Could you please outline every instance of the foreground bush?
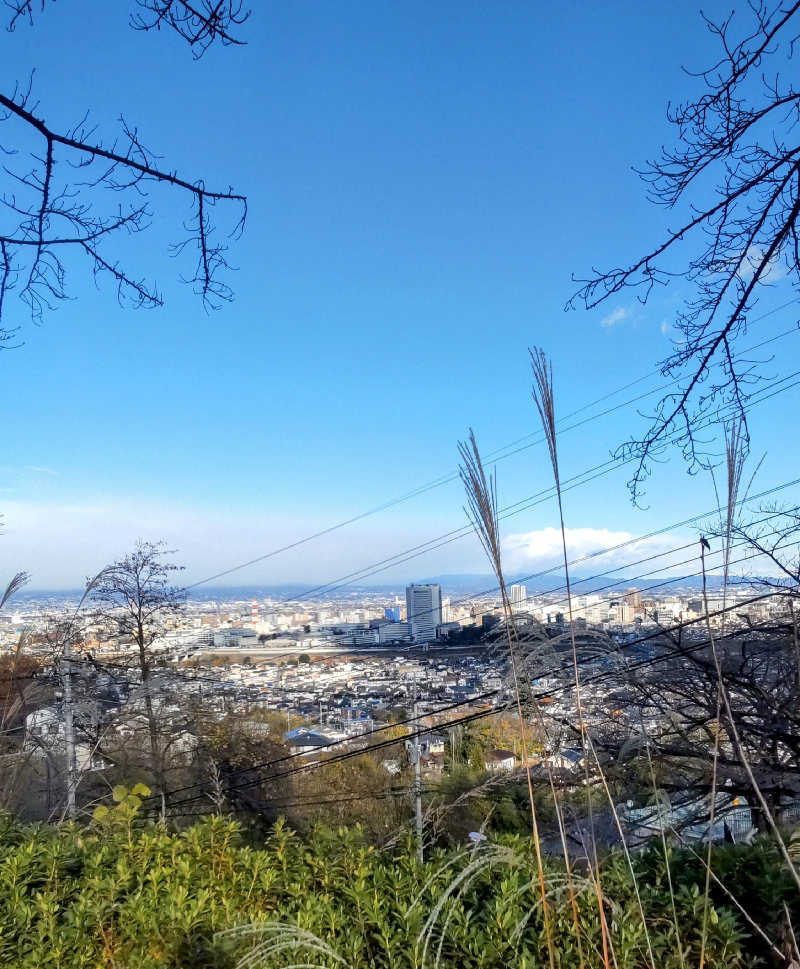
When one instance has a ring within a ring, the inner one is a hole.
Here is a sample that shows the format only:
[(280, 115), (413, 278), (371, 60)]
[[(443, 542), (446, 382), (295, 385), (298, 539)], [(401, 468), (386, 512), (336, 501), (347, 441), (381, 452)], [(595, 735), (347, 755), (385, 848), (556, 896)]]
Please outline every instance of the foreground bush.
[[(237, 823), (212, 816), (177, 834), (158, 827), (132, 828), (132, 819), (102, 819), (89, 829), (28, 827), (0, 818), (0, 966), (18, 969), (57, 969), (233, 967), (260, 939), (271, 952), (259, 965), (282, 966), (302, 964), (400, 969), (436, 965), (444, 967), (536, 967), (549, 965), (537, 893), (536, 870), (530, 845), (523, 839), (509, 839), (478, 852), (440, 853), (419, 867), (411, 844), (388, 855), (366, 844), (359, 829), (317, 830), (303, 840), (279, 823), (260, 847), (248, 846)], [(603, 884), (618, 969), (652, 966), (662, 969), (698, 964), (703, 917), (703, 871), (692, 855), (676, 853), (670, 861), (684, 961), (679, 953), (663, 857), (654, 851), (635, 859), (652, 956), (625, 859), (613, 855), (604, 863)], [(797, 910), (797, 900), (770, 844), (718, 850), (714, 861), (733, 892), (773, 939), (780, 937), (784, 901)], [(768, 948), (719, 890), (714, 891), (708, 913), (707, 967), (769, 966)], [(570, 906), (554, 888), (550, 907), (555, 964), (571, 969), (580, 965)], [(587, 967), (603, 966), (596, 898), (584, 885), (578, 896), (584, 962)], [(249, 938), (217, 932), (254, 922), (270, 922), (268, 933)], [(310, 932), (333, 951), (314, 950), (310, 935), (298, 949), (298, 929)], [(553, 865), (547, 874), (557, 886), (559, 870)]]

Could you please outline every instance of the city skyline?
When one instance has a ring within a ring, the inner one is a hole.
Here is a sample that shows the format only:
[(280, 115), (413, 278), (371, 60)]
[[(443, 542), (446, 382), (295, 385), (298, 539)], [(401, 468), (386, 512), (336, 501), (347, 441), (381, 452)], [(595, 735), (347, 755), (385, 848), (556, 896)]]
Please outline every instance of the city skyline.
[(7, 0), (0, 64), (0, 397), (4, 405), (0, 490), (0, 880), (0, 967), (304, 965), (454, 967), (766, 967), (800, 960), (800, 466), (790, 433), (800, 401), (800, 94), (794, 82), (800, 3), (610, 4), (319, 3), (247, 6), (243, 0), (132, 0), (126, 4)]

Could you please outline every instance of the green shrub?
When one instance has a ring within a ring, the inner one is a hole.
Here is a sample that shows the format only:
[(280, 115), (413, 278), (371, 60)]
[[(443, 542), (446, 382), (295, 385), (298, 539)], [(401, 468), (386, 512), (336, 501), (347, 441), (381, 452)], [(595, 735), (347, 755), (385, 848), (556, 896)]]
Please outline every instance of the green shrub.
[[(116, 807), (89, 826), (31, 827), (0, 818), (0, 966), (16, 969), (150, 969), (233, 968), (255, 939), (216, 935), (234, 927), (262, 921), (285, 935), (294, 926), (314, 934), (350, 966), (422, 969), (424, 953), (418, 937), (428, 923), (427, 966), (433, 966), (441, 942), (441, 968), (476, 969), (548, 966), (530, 840), (508, 835), (484, 854), (439, 851), (420, 867), (411, 842), (388, 854), (368, 845), (359, 828), (316, 828), (303, 839), (278, 823), (261, 846), (248, 845), (237, 822), (211, 816), (178, 833), (159, 826), (132, 826), (129, 814), (138, 793), (119, 790)], [(797, 900), (770, 845), (715, 850), (715, 869), (767, 925), (784, 901), (797, 908)], [(618, 968), (649, 967), (644, 931), (626, 862), (613, 854), (604, 862), (603, 883)], [(680, 967), (663, 857), (653, 850), (635, 859), (657, 969)], [(709, 969), (767, 965), (743, 918), (716, 892), (712, 900), (706, 963)], [(671, 865), (686, 965), (697, 965), (702, 921), (702, 872), (693, 856), (676, 852)], [(562, 969), (579, 965), (570, 908), (554, 893), (551, 904), (556, 955)], [(598, 910), (593, 891), (582, 888), (578, 898), (586, 968), (602, 966)], [(322, 953), (292, 955), (273, 949), (268, 966), (307, 963), (333, 965)], [(476, 860), (474, 876), (456, 883), (454, 878)]]

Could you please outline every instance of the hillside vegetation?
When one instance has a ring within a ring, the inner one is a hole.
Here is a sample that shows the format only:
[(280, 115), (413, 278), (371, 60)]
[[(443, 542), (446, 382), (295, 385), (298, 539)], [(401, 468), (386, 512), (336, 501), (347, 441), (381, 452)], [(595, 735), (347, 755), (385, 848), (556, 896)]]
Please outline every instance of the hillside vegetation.
[[(0, 966), (16, 969), (52, 969), (234, 967), (260, 942), (265, 953), (253, 966), (317, 965), (408, 969), (439, 964), (443, 967), (536, 967), (548, 964), (531, 841), (510, 837), (477, 849), (432, 851), (430, 860), (420, 867), (410, 843), (388, 853), (367, 844), (359, 828), (317, 828), (302, 838), (280, 822), (256, 845), (236, 821), (212, 815), (179, 832), (137, 824), (123, 803), (87, 828), (26, 826), (4, 817), (0, 824)], [(625, 858), (611, 853), (601, 864), (607, 916), (618, 968), (697, 966), (702, 926), (704, 869), (692, 853), (677, 851), (669, 857), (676, 906), (673, 912), (662, 852), (653, 850), (634, 858), (647, 926), (646, 934)], [(795, 919), (800, 912), (800, 900), (772, 845), (766, 840), (753, 845), (715, 848), (713, 868), (754, 920), (778, 946), (785, 931), (784, 901)], [(728, 898), (712, 886), (705, 966), (730, 969), (784, 964)], [(559, 891), (559, 869), (552, 864), (547, 871), (557, 965), (568, 968), (581, 964), (567, 901)], [(587, 882), (578, 885), (583, 964), (602, 967), (601, 939), (595, 894)], [(251, 923), (265, 924), (255, 933), (218, 933)]]

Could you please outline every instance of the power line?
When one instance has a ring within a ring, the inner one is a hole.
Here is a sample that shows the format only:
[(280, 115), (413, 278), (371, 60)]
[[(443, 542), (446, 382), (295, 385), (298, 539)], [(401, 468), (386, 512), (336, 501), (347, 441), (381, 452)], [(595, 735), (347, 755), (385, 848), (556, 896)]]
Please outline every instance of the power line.
[[(713, 509), (632, 538), (612, 546), (608, 546), (570, 560), (567, 565), (571, 568), (579, 564), (641, 542), (715, 514), (719, 509)], [(692, 546), (692, 542), (631, 562), (626, 562), (602, 572), (574, 580), (575, 585), (592, 581), (644, 562), (664, 557)], [(153, 675), (163, 674), (182, 677), (186, 682), (206, 682), (218, 687), (223, 678), (193, 674), (170, 667), (152, 666), (150, 670)], [(136, 672), (135, 664), (129, 665), (118, 664), (94, 658), (84, 659), (72, 657), (70, 663), (90, 665), (97, 669), (118, 669), (127, 672)], [(747, 497), (741, 504), (762, 500), (790, 487), (800, 484), (800, 478), (796, 478)], [(557, 572), (564, 568), (560, 563), (543, 570), (516, 578), (521, 583)], [(17, 682), (30, 679), (42, 680), (53, 675), (43, 670), (30, 674), (5, 678), (1, 682)], [(498, 585), (455, 600), (451, 605), (461, 605), (497, 591)], [(526, 601), (559, 592), (566, 587), (562, 584), (542, 592), (531, 593), (521, 601)], [(798, 509), (794, 508), (773, 513), (753, 524), (759, 524)], [(632, 582), (654, 573), (646, 573), (642, 575), (623, 577), (618, 584)], [(673, 577), (660, 585), (668, 584), (698, 574), (692, 573), (682, 577)], [(424, 615), (436, 610), (427, 610), (419, 615)], [(684, 563), (673, 563), (670, 568)]]
[[(329, 594), (356, 579), (360, 581), (429, 553), (468, 536), (473, 533), (473, 524), (467, 524), (444, 533), (421, 544), (410, 548), (306, 591), (293, 598), (296, 602), (322, 593)], [(606, 461), (563, 480), (561, 484), (561, 493), (567, 493), (575, 488), (589, 483), (620, 467), (635, 461), (634, 457), (625, 459), (612, 457)], [(499, 518), (503, 520), (526, 511), (555, 497), (556, 489), (554, 485), (500, 509)], [(800, 385), (800, 380), (769, 395), (751, 400), (746, 410), (776, 395)], [(769, 390), (800, 374), (800, 370), (776, 381), (758, 393)], [(716, 423), (718, 418), (701, 426), (701, 430)]]
[[(648, 532), (612, 546), (608, 546), (569, 560), (568, 565), (571, 569), (577, 565), (649, 539), (674, 529), (684, 527), (716, 513), (717, 508), (699, 514)], [(152, 674), (165, 673), (182, 677), (189, 682), (206, 682), (218, 686), (222, 677), (200, 676), (168, 667), (151, 667)], [(777, 485), (744, 499), (743, 504), (762, 500), (790, 487), (800, 484), (800, 477)], [(123, 670), (129, 672), (136, 669), (131, 665), (117, 664), (95, 658), (83, 659), (73, 657), (70, 662)], [(594, 575), (574, 580), (576, 585), (616, 572), (647, 560), (643, 559), (636, 562), (628, 562)], [(31, 674), (1, 678), (0, 683), (28, 680), (43, 680), (52, 675), (45, 670), (40, 670)], [(515, 578), (521, 583), (545, 576), (561, 570), (563, 566), (559, 563), (549, 568)], [(451, 605), (461, 605), (498, 591), (498, 585), (455, 600)], [(565, 587), (561, 585), (544, 592), (533, 593), (525, 597), (525, 601), (560, 591)], [(671, 549), (653, 556), (655, 559), (690, 546), (686, 545)], [(631, 582), (643, 576), (624, 577), (622, 582)], [(760, 521), (777, 517), (787, 512), (777, 512)], [(436, 610), (427, 610), (419, 615), (424, 615)], [(680, 581), (679, 576), (668, 581)]]
[[(375, 791), (363, 794), (349, 794), (335, 795), (325, 798), (318, 798), (310, 797), (297, 799), (293, 801), (270, 801), (269, 808), (285, 808), (298, 807), (305, 808), (368, 800), (378, 800), (397, 797), (407, 797), (414, 793), (415, 788), (391, 788), (393, 789)], [(200, 817), (210, 815), (214, 811), (206, 811), (202, 812), (170, 812), (170, 817)], [(225, 809), (237, 813), (248, 814), (248, 809), (231, 806)], [(422, 794), (429, 794), (434, 793), (434, 788), (424, 788)]]
[[(691, 547), (696, 543), (692, 541), (636, 560), (621, 564), (605, 571), (574, 580), (575, 585), (591, 582), (627, 568), (663, 558)], [(222, 677), (192, 675), (172, 667), (151, 667), (151, 674), (177, 677), (186, 682), (207, 682), (219, 687)], [(699, 556), (695, 555), (679, 562), (673, 562), (667, 566), (634, 576), (626, 576), (617, 581), (594, 590), (591, 594), (648, 577), (662, 571), (666, 568), (674, 568), (696, 560)], [(102, 671), (107, 668), (118, 669), (128, 672), (136, 672), (135, 667), (90, 659), (72, 658), (68, 661), (72, 664), (91, 665), (96, 671)], [(569, 563), (570, 565), (638, 542), (659, 532), (654, 532), (638, 537), (611, 547), (588, 554)], [(16, 682), (30, 679), (57, 678), (52, 674), (41, 671), (32, 674), (16, 677), (10, 677), (0, 682)], [(758, 525), (798, 510), (800, 506), (775, 512), (751, 523)], [(650, 590), (697, 576), (699, 572), (677, 576), (672, 576), (661, 583), (650, 586)], [(525, 597), (523, 601), (550, 595), (563, 590), (566, 587), (562, 584), (542, 592), (537, 592)], [(800, 480), (773, 487), (746, 500), (758, 500)], [(761, 557), (762, 553), (755, 550), (752, 555), (736, 560), (732, 564)], [(539, 576), (557, 571), (561, 566), (554, 567), (535, 574)], [(748, 545), (748, 541), (744, 539), (730, 547), (736, 548)], [(457, 604), (487, 593), (478, 593), (463, 600), (458, 600)], [(684, 523), (694, 521), (709, 513), (684, 520)], [(551, 605), (558, 605), (568, 600), (557, 600)], [(714, 555), (721, 554), (723, 550), (719, 549), (710, 554)], [(676, 526), (665, 526), (660, 533)], [(767, 534), (772, 535), (780, 533), (774, 531)]]
[[(719, 510), (715, 508), (697, 515), (671, 524), (617, 544), (584, 555), (567, 562), (570, 568), (590, 560), (655, 537), (668, 531), (688, 525), (715, 514)], [(746, 498), (742, 504), (765, 499), (782, 490), (800, 484), (800, 478), (796, 478)], [(522, 583), (563, 570), (563, 564), (559, 563), (549, 568), (515, 578), (515, 581)], [(460, 605), (499, 591), (499, 586), (495, 585), (487, 589), (458, 599), (451, 603), (451, 607)], [(430, 609), (417, 614), (423, 616), (434, 613), (436, 609)], [(609, 570), (616, 571), (627, 566), (620, 564), (619, 569)], [(465, 526), (469, 533), (473, 526)]]
[[(622, 652), (651, 639), (661, 637), (736, 608), (772, 597), (781, 593), (771, 592), (747, 600), (672, 627), (654, 632), (635, 641), (618, 646), (614, 652)], [(711, 645), (712, 639), (705, 639), (691, 644), (681, 645), (670, 651), (626, 665), (626, 671), (631, 672), (672, 659), (686, 657)], [(264, 781), (272, 781), (284, 776), (306, 769), (318, 769), (352, 756), (362, 755), (400, 741), (391, 740), (362, 750), (354, 751), (336, 758), (307, 765), (296, 770), (239, 785), (231, 789), (239, 790)], [(441, 724), (432, 729), (445, 729), (503, 713), (506, 707), (495, 707)], [(342, 800), (359, 800), (383, 797), (384, 791), (367, 795), (334, 797), (309, 803), (316, 804), (335, 804)], [(531, 700), (540, 701), (574, 689), (574, 682), (569, 682), (555, 690), (545, 690), (532, 695)], [(581, 686), (593, 685), (619, 675), (614, 671), (600, 671), (581, 680)], [(741, 634), (742, 630), (732, 630), (723, 637), (717, 637), (716, 643)], [(269, 807), (296, 806), (277, 802), (270, 802)], [(197, 798), (185, 799), (177, 804), (189, 803), (205, 796), (200, 794)], [(187, 813), (176, 813), (171, 816), (197, 816), (197, 812)], [(310, 802), (298, 801), (297, 806), (306, 805)], [(411, 794), (414, 789), (408, 789), (403, 795)], [(568, 664), (560, 667), (560, 672), (568, 668)], [(435, 789), (429, 789), (423, 793), (435, 793)], [(248, 813), (242, 809), (237, 813)], [(540, 679), (549, 674), (541, 674)]]
[[(350, 751), (337, 755), (327, 760), (304, 765), (264, 778), (234, 786), (231, 790), (241, 789), (259, 783), (263, 780), (273, 781), (294, 774), (327, 766), (390, 746), (406, 739), (427, 732), (429, 728), (423, 728), (401, 738), (392, 738), (366, 748)], [(680, 628), (705, 621), (707, 616), (702, 616), (665, 630), (660, 630), (626, 644), (621, 645), (613, 652), (621, 652)], [(709, 644), (711, 640), (705, 640), (666, 655), (643, 660), (636, 664), (637, 669), (683, 654), (696, 651)], [(445, 728), (466, 723), (502, 712), (500, 707), (481, 711), (438, 725), (438, 729)], [(533, 700), (552, 696), (565, 691), (571, 691), (574, 687), (574, 682), (570, 681), (557, 690), (546, 690), (532, 696)], [(717, 612), (709, 614), (709, 617), (775, 595), (774, 592), (749, 600), (744, 603), (740, 602)], [(608, 678), (611, 674), (605, 671), (590, 678), (592, 682)], [(569, 663), (563, 665), (551, 672), (561, 672), (569, 669)], [(541, 679), (550, 674), (543, 673), (537, 678)], [(582, 681), (582, 685), (589, 681)]]
[[(282, 760), (286, 760), (291, 759), (298, 755), (288, 755), (284, 758), (281, 758), (268, 764), (256, 766), (246, 769), (247, 772), (254, 770), (260, 769), (266, 766), (274, 766), (274, 764), (279, 762)], [(675, 549), (671, 549), (665, 552), (664, 552), (650, 556), (645, 559), (640, 561), (646, 561), (651, 560), (655, 558), (664, 557), (665, 555), (672, 554), (677, 550), (688, 547), (689, 546), (680, 546)], [(468, 701), (465, 701), (465, 703), (474, 703), (481, 699), (487, 699), (493, 695), (495, 691), (489, 693), (479, 697), (475, 697)], [(455, 704), (453, 705), (434, 712), (440, 714), (447, 711), (449, 709), (453, 709), (458, 706), (463, 704)], [(732, 564), (736, 564), (749, 558), (757, 557), (761, 553), (757, 553), (746, 558), (734, 560)], [(629, 646), (635, 645), (638, 641), (639, 642), (652, 637), (644, 637), (643, 639), (635, 641), (624, 645)], [(741, 608), (745, 603), (739, 602), (729, 608)], [(408, 718), (408, 720), (402, 723), (406, 723), (414, 721), (421, 718), (427, 715), (423, 715), (418, 718)], [(382, 729), (388, 729), (388, 727), (402, 725), (400, 724), (395, 724), (393, 725), (389, 725), (385, 728), (381, 728), (373, 733), (378, 733)], [(774, 515), (768, 516), (761, 521), (765, 521), (776, 516), (783, 513), (777, 513)], [(681, 579), (677, 579), (673, 577), (665, 581), (670, 582), (678, 581)], [(770, 593), (766, 596), (758, 597), (759, 598), (767, 598), (773, 595), (775, 593)], [(632, 580), (629, 578), (627, 578), (619, 581), (623, 582), (628, 582)], [(91, 661), (85, 660), (77, 660), (74, 662), (81, 662), (85, 663)], [(747, 544), (746, 542), (742, 542), (733, 547), (740, 547), (740, 545)], [(695, 621), (690, 621), (681, 625), (690, 625)], [(691, 559), (686, 561), (693, 561), (696, 557), (696, 556)], [(652, 635), (661, 635), (661, 632), (659, 632)], [(719, 554), (717, 551), (713, 554)], [(397, 742), (392, 740), (391, 743)], [(673, 565), (667, 567), (675, 567)], [(329, 763), (333, 761), (329, 761), (325, 763)], [(653, 574), (651, 573), (644, 573), (647, 574)], [(683, 564), (682, 562), (677, 564)], [(681, 578), (687, 578), (685, 576)], [(124, 666), (119, 668), (125, 668)], [(174, 793), (178, 793), (180, 792), (172, 792)], [(663, 571), (661, 570), (655, 570), (658, 571)], [(359, 753), (358, 751), (354, 753)], [(430, 714), (426, 714), (429, 716)], [(334, 744), (330, 745), (333, 746)]]
[[(654, 375), (658, 374), (663, 375), (661, 369), (657, 367), (652, 371), (609, 393), (589, 404), (585, 405), (567, 414), (562, 420), (568, 420), (587, 409), (635, 386)], [(751, 353), (787, 336), (798, 332), (798, 326), (795, 325), (752, 346), (741, 350), (740, 355)], [(533, 438), (537, 439), (531, 442), (531, 446), (544, 441), (544, 436), (537, 431), (523, 436), (503, 447), (487, 454), (487, 458), (491, 459), (502, 451)], [(796, 304), (796, 300), (792, 299), (752, 321), (756, 323), (780, 311)], [(654, 393), (666, 390), (680, 382), (681, 378), (677, 378), (640, 396), (630, 403)], [(605, 416), (610, 410), (596, 416)], [(563, 429), (557, 428), (559, 433), (563, 433)], [(623, 404), (612, 409), (619, 409)]]
[[(292, 550), (383, 511), (458, 479), (458, 472), (447, 474), (321, 530), (187, 585), (185, 590), (190, 590)], [(533, 432), (488, 453), (486, 457), (495, 463), (536, 445), (545, 439), (539, 432)], [(647, 374), (567, 414), (561, 421), (566, 421), (651, 377), (661, 373), (658, 367)], [(574, 429), (655, 393), (668, 389), (679, 381), (671, 381), (631, 400), (565, 428), (559, 429), (559, 434)], [(796, 332), (798, 327), (792, 327), (743, 350), (741, 354), (750, 353)], [(791, 300), (753, 320), (754, 324), (794, 304)], [(537, 439), (506, 454), (502, 453), (532, 438)]]
[[(574, 580), (571, 584), (573, 588), (577, 585), (610, 575), (620, 570), (671, 555), (697, 545), (697, 540), (652, 555), (588, 577)], [(594, 590), (590, 593), (580, 593), (576, 595), (592, 595), (604, 590), (644, 579), (668, 569), (672, 569), (700, 559), (701, 555), (697, 554), (686, 559), (634, 576), (627, 576)], [(650, 592), (661, 587), (681, 582), (689, 578), (695, 578), (702, 574), (700, 570), (678, 576), (670, 576), (662, 582), (650, 585), (646, 591)], [(549, 595), (562, 591), (566, 588), (563, 584), (550, 590), (525, 597), (522, 601)], [(731, 565), (753, 560), (763, 556), (762, 552), (755, 550), (751, 554), (730, 562)], [(757, 525), (782, 516), (785, 512), (777, 512), (751, 523)], [(730, 549), (748, 546), (750, 542), (746, 539), (730, 545)], [(707, 553), (713, 556), (724, 554), (724, 548)], [(549, 604), (559, 605), (569, 602), (566, 597)], [(765, 537), (781, 534), (780, 529), (767, 533)], [(794, 506), (788, 513), (796, 512), (800, 506)], [(611, 596), (599, 602), (610, 601), (615, 597)]]
[[(428, 716), (436, 715), (495, 696), (496, 691), (491, 691), (468, 700), (462, 701), (419, 716), (413, 716), (401, 721), (381, 727), (360, 736), (368, 737), (392, 728), (409, 724)], [(694, 541), (647, 557), (620, 568), (665, 557), (696, 544)], [(272, 766), (276, 764), (291, 760), (304, 755), (300, 754), (288, 754), (264, 764), (242, 769), (246, 771), (257, 770), (265, 766)], [(606, 588), (644, 578), (664, 569), (657, 569), (647, 573), (643, 573), (638, 576), (624, 578), (617, 583), (610, 583)], [(351, 738), (347, 738), (343, 740), (334, 741), (329, 744), (321, 745), (317, 750), (325, 750), (350, 742)], [(690, 573), (686, 575), (668, 578), (662, 585), (684, 580), (700, 573)], [(665, 568), (673, 568), (695, 560), (699, 557), (695, 555), (681, 562), (671, 564)], [(609, 573), (599, 573), (594, 576), (578, 581), (590, 581)], [(173, 794), (180, 793), (184, 790), (190, 790), (194, 786), (190, 786), (172, 792)], [(761, 523), (777, 516), (772, 515), (758, 521)], [(733, 560), (732, 564), (736, 564), (748, 558)], [(748, 543), (742, 542), (731, 547), (739, 547)], [(560, 591), (564, 586), (558, 586), (554, 591)], [(721, 549), (711, 554), (720, 554)], [(659, 588), (658, 584), (650, 588)]]
[[(413, 716), (393, 724), (388, 724), (362, 735), (364, 737), (373, 736), (391, 728), (411, 724), (427, 716), (438, 715), (494, 696), (497, 691), (491, 691), (468, 700), (455, 703), (419, 716)], [(665, 557), (696, 544), (692, 542), (644, 558), (631, 563), (624, 567)], [(242, 770), (249, 772), (295, 759), (303, 754), (288, 754), (263, 764), (251, 766)], [(664, 569), (657, 569), (637, 576), (624, 578), (615, 583), (610, 583), (606, 588), (629, 582), (655, 574)], [(320, 746), (317, 750), (325, 750), (351, 742), (349, 738)], [(659, 585), (669, 584), (683, 580), (700, 573), (691, 573), (680, 577), (671, 577)], [(673, 568), (695, 560), (699, 557), (695, 555), (681, 562), (669, 564), (666, 568)], [(590, 581), (609, 573), (600, 573), (579, 581)], [(781, 513), (776, 513), (760, 520), (755, 524), (760, 524), (775, 517)], [(172, 792), (173, 796), (184, 791), (193, 789), (193, 785)], [(744, 541), (731, 547), (736, 548), (748, 544)], [(745, 558), (734, 560), (732, 564), (736, 564), (747, 559)], [(559, 591), (564, 587), (560, 586), (551, 591)], [(721, 549), (711, 554), (721, 554)], [(650, 588), (659, 588), (658, 584)]]
[[(377, 735), (391, 729), (404, 726), (421, 721), (427, 717), (436, 716), (494, 697), (498, 691), (493, 690), (472, 698), (450, 704), (433, 711), (416, 715), (391, 723), (386, 724), (360, 735), (361, 739)], [(238, 769), (237, 773), (247, 773), (292, 760), (304, 756), (303, 752), (287, 754), (267, 762)], [(352, 742), (352, 738), (339, 739), (324, 745), (320, 745), (316, 750), (321, 751), (344, 745)], [(189, 785), (171, 792), (171, 796), (194, 789), (195, 785)], [(430, 728), (426, 728), (422, 733), (428, 732)], [(405, 735), (398, 740), (405, 740)]]
[[(258, 778), (232, 786), (228, 790), (238, 790), (253, 786), (267, 780), (272, 781), (298, 773), (331, 765), (347, 759), (376, 751), (427, 732), (431, 729), (426, 727), (399, 738), (392, 738), (364, 748), (345, 752), (326, 760), (303, 765), (265, 778)], [(666, 629), (659, 629), (608, 651), (609, 655), (613, 652), (621, 653), (643, 643), (669, 634), (726, 613), (783, 594), (774, 590), (733, 604), (694, 619), (683, 621)], [(637, 669), (660, 662), (678, 655), (685, 655), (708, 646), (711, 640), (705, 640), (678, 649), (669, 654), (644, 660), (635, 665)], [(437, 725), (436, 729), (447, 728), (499, 713), (503, 709), (495, 707), (490, 710), (480, 711), (452, 721)], [(574, 689), (574, 683), (569, 681), (558, 689), (545, 690), (533, 695), (532, 699), (538, 700)], [(260, 770), (299, 755), (290, 755), (264, 764), (242, 769), (241, 773), (249, 773), (254, 770)], [(552, 670), (540, 673), (538, 679), (568, 670), (570, 664), (562, 664)], [(173, 803), (173, 807), (192, 802), (207, 796), (200, 794)], [(610, 676), (609, 671), (591, 677), (581, 683), (597, 682)], [(473, 699), (472, 703), (498, 695), (502, 691), (494, 690)], [(741, 633), (732, 631), (726, 638)]]
[[(371, 745), (364, 749), (356, 749), (339, 756), (335, 756), (329, 760), (312, 764), (306, 764), (292, 770), (286, 771), (267, 778), (258, 778), (251, 782), (247, 782), (233, 786), (228, 790), (237, 790), (265, 780), (275, 780), (296, 773), (308, 770), (319, 766), (328, 765), (350, 757), (359, 756), (364, 753), (373, 751), (384, 747), (391, 746), (407, 738), (405, 736), (400, 738), (391, 738), (388, 740)], [(418, 721), (427, 716), (438, 715), (468, 704), (472, 705), (482, 700), (489, 699), (497, 695), (501, 691), (490, 691), (482, 695), (428, 713), (406, 719), (397, 724), (390, 724), (364, 735), (366, 737), (379, 733), (383, 730), (409, 723)], [(671, 630), (658, 630), (652, 633), (618, 647), (618, 651), (630, 648), (645, 641), (665, 635), (666, 632), (670, 632), (677, 628), (681, 629), (703, 620), (704, 616), (697, 619), (683, 622)], [(297, 758), (300, 754), (290, 754), (259, 765), (254, 765), (236, 772), (240, 774), (244, 774), (274, 766), (280, 763)], [(718, 615), (733, 609), (739, 609), (753, 602), (772, 597), (779, 593), (771, 592), (764, 595), (752, 598), (743, 602), (737, 602), (728, 607), (709, 615)], [(476, 719), (478, 715), (471, 714), (466, 717), (445, 724), (445, 727), (451, 726), (457, 723), (466, 723)], [(560, 664), (559, 669), (540, 674), (539, 679), (554, 672), (562, 672), (565, 668), (564, 664)], [(425, 728), (412, 733), (408, 736), (418, 736), (432, 728)], [(349, 741), (336, 741), (319, 749), (332, 747)], [(675, 551), (674, 549), (648, 558), (655, 558), (662, 557), (667, 554), (671, 554)], [(189, 787), (176, 790), (171, 793), (173, 795), (193, 788)], [(191, 798), (176, 802), (177, 805), (190, 802), (196, 798)], [(749, 557), (734, 560), (732, 564), (736, 564), (744, 560)], [(593, 682), (595, 678), (591, 677), (583, 683)], [(544, 695), (551, 695), (552, 691), (547, 691)], [(747, 542), (743, 542), (733, 547), (738, 547)], [(485, 711), (479, 716), (488, 715)], [(686, 561), (695, 560), (695, 556)], [(660, 662), (665, 657), (658, 657)], [(681, 546), (684, 548), (688, 546)], [(671, 579), (669, 581), (675, 581)]]

